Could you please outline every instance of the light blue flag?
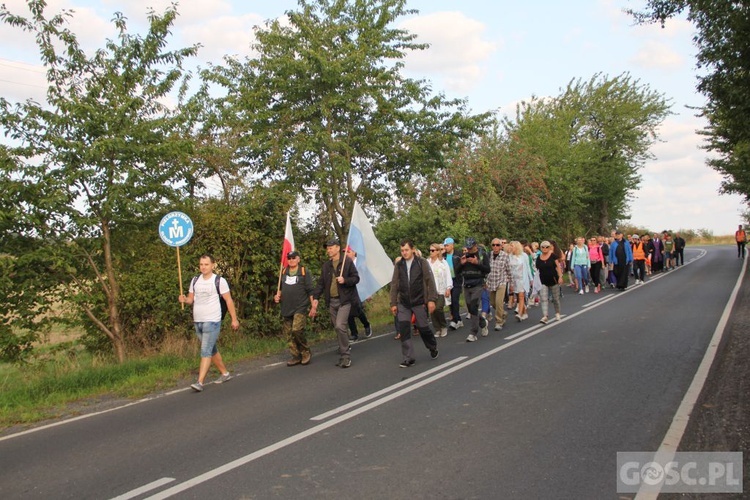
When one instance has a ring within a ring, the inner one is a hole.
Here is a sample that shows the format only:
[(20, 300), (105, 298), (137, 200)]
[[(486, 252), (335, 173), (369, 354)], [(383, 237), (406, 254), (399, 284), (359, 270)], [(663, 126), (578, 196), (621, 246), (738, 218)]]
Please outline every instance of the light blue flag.
[(363, 302), (384, 286), (390, 282), (393, 274), (393, 263), (377, 239), (368, 218), (357, 202), (355, 202), (349, 233), (348, 244), (357, 254), (356, 261), (356, 267), (360, 277), (357, 287), (360, 298)]

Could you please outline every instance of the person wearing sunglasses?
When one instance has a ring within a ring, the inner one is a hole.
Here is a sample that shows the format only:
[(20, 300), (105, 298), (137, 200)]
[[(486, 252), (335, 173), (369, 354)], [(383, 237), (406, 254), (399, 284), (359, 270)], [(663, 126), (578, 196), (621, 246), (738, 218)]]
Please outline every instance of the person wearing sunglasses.
[(435, 305), (435, 309), (430, 315), (435, 331), (435, 336), (443, 337), (447, 336), (448, 327), (444, 309), (446, 304), (446, 299), (450, 297), (453, 282), (448, 264), (443, 257), (443, 246), (438, 243), (432, 243), (429, 249), (429, 260), (435, 282), (438, 295)]
[(491, 241), (490, 266), (490, 272), (487, 277), (487, 281), (486, 285), (490, 295), (490, 306), (494, 308), (495, 324), (494, 328), (497, 332), (502, 329), (505, 323), (507, 316), (504, 306), (507, 289), (507, 286), (511, 278), (510, 263), (508, 254), (503, 250), (504, 242), (500, 238), (496, 238)]
[(551, 300), (555, 309), (555, 319), (559, 322), (561, 318), (560, 291), (563, 280), (563, 276), (558, 265), (556, 256), (553, 252), (553, 245), (548, 241), (543, 241), (540, 246), (541, 253), (536, 259), (536, 266), (542, 286), (540, 290), (542, 312), (543, 316), (540, 322), (544, 324), (548, 324), (548, 302)]

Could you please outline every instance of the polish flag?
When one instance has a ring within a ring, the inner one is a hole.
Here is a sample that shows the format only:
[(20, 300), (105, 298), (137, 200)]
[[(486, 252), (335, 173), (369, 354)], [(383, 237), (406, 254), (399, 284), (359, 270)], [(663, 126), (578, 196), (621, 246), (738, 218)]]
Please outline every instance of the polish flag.
[(281, 267), (283, 268), (287, 267), (288, 262), (287, 257), (288, 253), (294, 250), (295, 246), (292, 231), (290, 218), (289, 211), (287, 214), (285, 232), (281, 258)]

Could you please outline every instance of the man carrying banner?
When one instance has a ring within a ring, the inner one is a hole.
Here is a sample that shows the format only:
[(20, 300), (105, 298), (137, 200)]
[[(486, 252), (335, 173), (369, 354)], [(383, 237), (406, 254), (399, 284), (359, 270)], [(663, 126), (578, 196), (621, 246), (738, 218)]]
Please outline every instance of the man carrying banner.
[(348, 335), (348, 322), (349, 314), (357, 293), (356, 286), (360, 279), (357, 270), (352, 261), (341, 254), (340, 243), (338, 239), (331, 239), (325, 245), (329, 260), (324, 263), (321, 270), (321, 277), (313, 293), (313, 299), (310, 317), (316, 316), (320, 296), (324, 295), (338, 340), (340, 358), (336, 366), (347, 368), (351, 366), (351, 353)]
[(274, 297), (274, 301), (281, 304), (281, 313), (283, 321), (282, 329), (285, 336), (289, 338), (289, 345), (291, 357), (287, 362), (287, 366), (294, 366), (299, 364), (308, 365), (311, 359), (311, 352), (305, 334), (306, 315), (308, 311), (308, 304), (312, 305), (313, 299), (312, 295), (313, 283), (310, 275), (300, 263), (300, 257), (298, 252), (292, 251), (287, 254), (288, 265), (283, 271), (280, 289)]
[(431, 268), (427, 260), (415, 254), (413, 241), (404, 238), (401, 242), (401, 258), (394, 268), (391, 284), (390, 300), (392, 314), (397, 317), (398, 329), (400, 336), (403, 360), (400, 366), (406, 369), (415, 363), (413, 343), (411, 333), (411, 320), (414, 315), (416, 327), (425, 345), (430, 352), (432, 360), (438, 357), (437, 342), (428, 321), (428, 315), (434, 312), (437, 299), (437, 292), (433, 275)]

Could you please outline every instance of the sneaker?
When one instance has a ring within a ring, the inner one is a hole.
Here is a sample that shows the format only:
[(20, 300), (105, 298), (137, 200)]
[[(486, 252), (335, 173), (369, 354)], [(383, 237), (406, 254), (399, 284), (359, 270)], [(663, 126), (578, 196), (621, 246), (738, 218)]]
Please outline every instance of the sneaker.
[(462, 328), (464, 325), (462, 321), (460, 319), (457, 323), (456, 329), (457, 328)]
[(477, 339), (478, 338), (474, 335), (473, 334), (469, 334), (466, 339), (466, 342), (475, 342)]
[(366, 326), (365, 329), (365, 336), (366, 338), (370, 338), (372, 335), (372, 331), (371, 326)]
[(311, 360), (311, 352), (307, 351), (309, 352), (304, 352), (301, 359), (300, 364), (305, 365), (309, 364)]
[(584, 292), (582, 288), (578, 293), (580, 294), (578, 295), (584, 295)]
[(299, 358), (294, 357), (289, 359), (286, 364), (288, 366), (294, 366), (298, 364), (301, 364), (301, 359)]
[(521, 320), (521, 316), (520, 314), (516, 314), (515, 317), (517, 320), (518, 321), (520, 322)]
[(449, 325), (449, 326), (452, 330), (456, 330), (458, 328), (458, 324), (456, 323), (457, 322), (451, 321)]
[(202, 392), (204, 388), (203, 384), (199, 383), (201, 382), (196, 382), (190, 386), (194, 391), (198, 392)]
[(540, 321), (540, 323), (545, 324), (545, 325), (549, 323), (548, 318), (547, 316), (543, 316)]
[(401, 362), (399, 366), (403, 368), (408, 368), (414, 365), (415, 364), (415, 360), (413, 359), (409, 359)]
[(585, 293), (589, 293), (590, 291), (590, 285), (586, 285), (585, 292)]
[(439, 353), (438, 349), (433, 349), (435, 350), (431, 350), (430, 353), (431, 358), (434, 359), (438, 358)]
[(482, 328), (481, 329), (481, 336), (486, 337), (487, 337), (489, 332), (488, 325), (486, 325)]
[(359, 340), (359, 337), (357, 336), (353, 336), (353, 335), (349, 337), (349, 341), (351, 342), (355, 342)]
[(556, 321), (561, 321), (561, 316), (558, 312), (555, 316)]
[(465, 318), (467, 319), (471, 319), (471, 315), (470, 313), (466, 313)]
[(522, 321), (528, 319), (528, 314), (526, 313), (521, 316), (520, 317), (519, 321)]
[(504, 325), (497, 325), (497, 323), (494, 327), (495, 332), (496, 331), (498, 331), (502, 330), (503, 326)]
[(339, 366), (342, 368), (346, 368), (350, 367), (352, 363), (350, 358), (342, 358), (342, 359)]
[(224, 374), (223, 374), (216, 380), (215, 381), (216, 384), (220, 384), (228, 381), (232, 379), (234, 377), (228, 372)]
[(448, 329), (445, 327), (441, 329), (439, 335), (441, 337), (446, 337), (448, 333)]

